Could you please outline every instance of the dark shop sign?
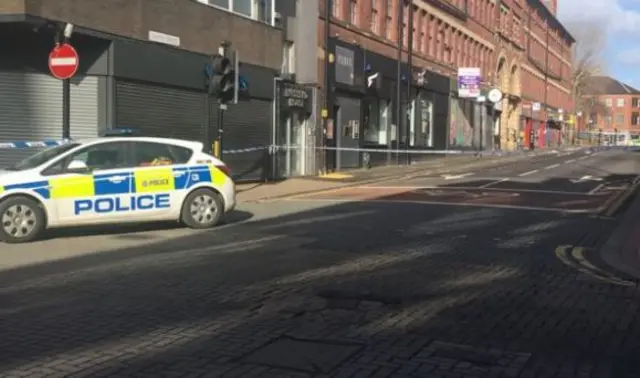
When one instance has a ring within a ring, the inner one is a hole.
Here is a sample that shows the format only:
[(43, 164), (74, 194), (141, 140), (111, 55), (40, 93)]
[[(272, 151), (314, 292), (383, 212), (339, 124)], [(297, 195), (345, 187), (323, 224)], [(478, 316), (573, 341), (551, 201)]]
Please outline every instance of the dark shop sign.
[(281, 105), (283, 108), (303, 110), (310, 112), (312, 111), (312, 94), (311, 89), (298, 85), (290, 83), (282, 83), (281, 91)]

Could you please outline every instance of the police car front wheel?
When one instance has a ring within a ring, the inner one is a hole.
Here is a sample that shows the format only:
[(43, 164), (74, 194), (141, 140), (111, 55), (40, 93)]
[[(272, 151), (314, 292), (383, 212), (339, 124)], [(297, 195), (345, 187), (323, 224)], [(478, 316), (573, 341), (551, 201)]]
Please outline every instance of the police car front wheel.
[(189, 228), (201, 229), (210, 228), (216, 225), (219, 221), (222, 215), (224, 207), (223, 201), (217, 193), (209, 189), (198, 189), (187, 196), (182, 211), (182, 220)]
[(7, 243), (20, 243), (32, 241), (39, 236), (45, 227), (45, 215), (41, 206), (35, 201), (26, 197), (18, 196), (9, 198), (0, 203), (0, 240)]

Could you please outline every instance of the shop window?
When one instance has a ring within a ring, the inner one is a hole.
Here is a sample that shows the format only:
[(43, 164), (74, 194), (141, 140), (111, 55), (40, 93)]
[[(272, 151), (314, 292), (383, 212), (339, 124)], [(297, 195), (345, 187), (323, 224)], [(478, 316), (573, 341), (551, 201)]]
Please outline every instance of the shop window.
[(377, 101), (372, 101), (368, 104), (367, 113), (368, 113), (365, 125), (364, 138), (365, 143), (384, 145), (388, 143), (388, 136), (387, 131), (389, 128), (390, 115), (389, 108), (389, 101), (385, 100), (379, 100)]

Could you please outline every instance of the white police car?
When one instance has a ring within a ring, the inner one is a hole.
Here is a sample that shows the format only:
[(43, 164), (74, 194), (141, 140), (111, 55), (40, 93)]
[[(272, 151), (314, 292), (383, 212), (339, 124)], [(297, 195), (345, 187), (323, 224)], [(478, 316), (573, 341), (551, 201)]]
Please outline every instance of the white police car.
[(0, 240), (10, 243), (33, 241), (47, 228), (118, 223), (174, 220), (182, 222), (191, 228), (202, 229), (215, 226), (223, 215), (235, 208), (235, 186), (224, 163), (203, 151), (203, 143), (173, 139), (138, 137), (109, 137), (83, 141), (71, 141), (42, 151), (0, 172)]

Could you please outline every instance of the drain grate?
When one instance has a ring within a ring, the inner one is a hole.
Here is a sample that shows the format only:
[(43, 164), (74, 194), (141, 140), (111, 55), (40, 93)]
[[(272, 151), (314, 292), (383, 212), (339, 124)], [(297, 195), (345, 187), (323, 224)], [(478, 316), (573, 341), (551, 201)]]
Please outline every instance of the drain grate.
[(326, 374), (332, 371), (348, 359), (359, 352), (364, 346), (360, 344), (349, 344), (320, 340), (311, 340), (297, 339), (289, 337), (282, 337), (260, 348), (244, 358), (243, 362), (277, 368), (300, 371), (315, 374)]

